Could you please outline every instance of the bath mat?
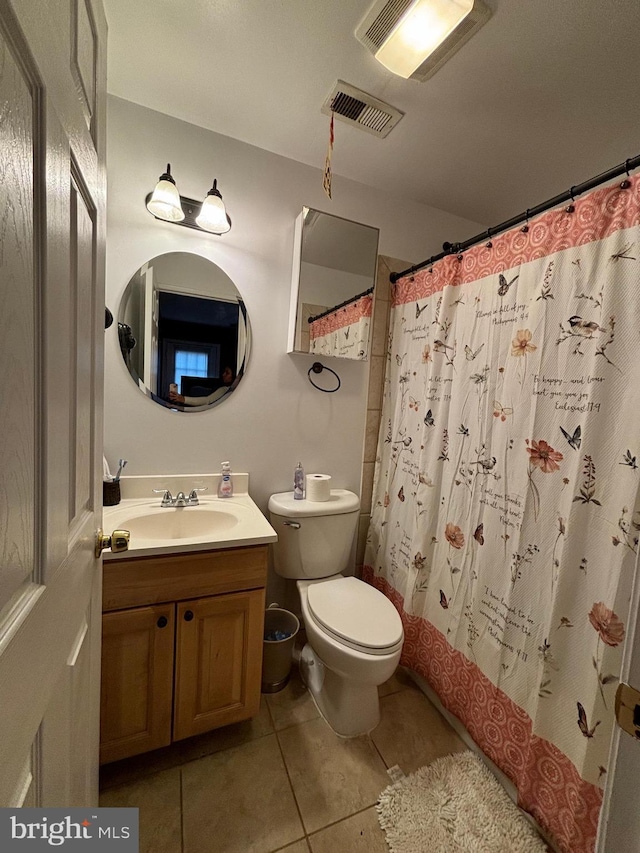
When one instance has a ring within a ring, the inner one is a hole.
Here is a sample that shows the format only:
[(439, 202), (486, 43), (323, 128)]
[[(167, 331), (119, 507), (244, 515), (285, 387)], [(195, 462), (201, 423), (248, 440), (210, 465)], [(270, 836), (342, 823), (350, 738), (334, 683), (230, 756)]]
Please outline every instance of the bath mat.
[(392, 853), (492, 853), (545, 853), (548, 848), (480, 759), (471, 752), (463, 752), (441, 758), (386, 788), (382, 793), (376, 806), (380, 825), (385, 833), (387, 843)]

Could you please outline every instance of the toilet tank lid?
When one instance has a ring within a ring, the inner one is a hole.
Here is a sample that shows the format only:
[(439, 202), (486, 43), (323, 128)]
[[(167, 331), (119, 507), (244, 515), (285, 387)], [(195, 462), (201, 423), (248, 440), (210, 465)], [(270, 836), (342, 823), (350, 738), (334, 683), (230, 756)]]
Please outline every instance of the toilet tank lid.
[(331, 489), (329, 500), (317, 502), (306, 500), (294, 500), (292, 491), (284, 492), (271, 495), (268, 505), (269, 512), (275, 515), (291, 517), (313, 517), (348, 513), (357, 511), (360, 506), (360, 501), (357, 495), (350, 491), (341, 489)]

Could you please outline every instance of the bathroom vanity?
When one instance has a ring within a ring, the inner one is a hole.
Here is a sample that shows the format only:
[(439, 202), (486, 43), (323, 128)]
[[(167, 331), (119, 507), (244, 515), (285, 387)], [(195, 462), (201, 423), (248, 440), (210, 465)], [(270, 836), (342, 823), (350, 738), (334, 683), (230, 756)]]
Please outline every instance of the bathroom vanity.
[[(192, 522), (199, 507), (178, 510), (162, 509), (146, 501), (126, 501), (105, 514), (105, 526), (128, 527), (122, 516), (129, 514), (132, 549), (126, 553), (105, 555), (103, 578), (103, 623), (100, 762), (106, 763), (162, 747), (172, 742), (254, 716), (259, 711), (268, 542), (276, 540), (275, 533), (254, 504), (258, 529), (239, 537), (240, 522), (232, 532), (211, 534), (214, 541), (192, 541), (195, 536), (158, 544), (135, 535), (137, 521), (156, 513), (164, 527)], [(244, 520), (251, 499), (246, 494), (227, 501), (212, 499), (202, 503), (201, 514), (214, 513), (223, 503), (225, 514), (234, 511)]]

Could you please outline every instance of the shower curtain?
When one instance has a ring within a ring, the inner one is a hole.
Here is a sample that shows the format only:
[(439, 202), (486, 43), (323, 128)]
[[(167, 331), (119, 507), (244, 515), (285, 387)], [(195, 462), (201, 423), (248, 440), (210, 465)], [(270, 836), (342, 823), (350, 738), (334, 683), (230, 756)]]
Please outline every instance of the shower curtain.
[(625, 189), (617, 184), (592, 192), (568, 208), (551, 211), (527, 224), (399, 281), (395, 286), (371, 522), (365, 558), (365, 578), (395, 602), (403, 620), (406, 638), (401, 662), (422, 674), (484, 752), (514, 781), (521, 806), (535, 816), (564, 852), (593, 851), (614, 719), (613, 707), (638, 546), (640, 463), (640, 179), (635, 177)]
[(309, 324), (310, 332), (310, 353), (315, 354), (365, 360), (368, 356), (369, 329), (372, 312), (373, 297), (368, 294), (347, 305), (336, 309)]

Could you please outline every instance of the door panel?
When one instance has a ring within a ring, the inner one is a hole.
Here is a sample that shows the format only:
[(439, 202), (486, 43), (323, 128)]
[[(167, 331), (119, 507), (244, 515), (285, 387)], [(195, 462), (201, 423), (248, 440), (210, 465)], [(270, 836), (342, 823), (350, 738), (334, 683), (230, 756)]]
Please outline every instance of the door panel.
[(70, 520), (75, 520), (84, 512), (92, 510), (93, 496), (92, 466), (94, 425), (93, 426), (94, 400), (92, 385), (93, 354), (96, 343), (91, 325), (86, 323), (86, 318), (95, 316), (92, 297), (94, 289), (94, 212), (90, 202), (80, 188), (80, 181), (76, 169), (72, 168), (70, 212), (71, 266), (71, 315), (74, 321), (71, 336), (73, 358), (72, 369), (72, 405), (71, 410), (74, 414), (71, 425), (70, 461)]
[(72, 24), (73, 28), (72, 43), (72, 68), (87, 120), (87, 125), (91, 128), (91, 122), (95, 109), (96, 40), (96, 34), (90, 5), (84, 0), (73, 0), (72, 7)]
[(0, 436), (9, 436), (11, 440), (0, 442), (0, 470), (3, 476), (0, 497), (0, 612), (32, 576), (35, 564), (35, 498), (37, 466), (36, 453), (36, 389), (33, 382), (37, 360), (35, 329), (38, 295), (36, 289), (33, 203), (34, 187), (34, 162), (39, 152), (35, 152), (34, 127), (37, 115), (33, 81), (27, 77), (27, 68), (19, 62), (6, 30), (0, 27), (0, 123), (2, 127), (2, 148), (11, 152), (11, 158), (0, 158), (0, 237), (2, 241), (0, 303), (0, 333), (3, 373), (0, 389)]
[(34, 3), (30, 0), (0, 0), (0, 130), (3, 156), (0, 165), (0, 361), (4, 369), (0, 393), (1, 465), (0, 527), (10, 530), (0, 546), (0, 768), (0, 805), (89, 805), (97, 803), (101, 565), (92, 552), (101, 511), (99, 476), (101, 464), (103, 306), (105, 213), (104, 126), (106, 24), (100, 0), (88, 0), (95, 29), (95, 135), (90, 134), (72, 75), (71, 6), (68, 0)]
[[(596, 848), (597, 853), (640, 853), (640, 813), (638, 787), (640, 776), (640, 741), (616, 726), (614, 730), (607, 770), (607, 780)], [(634, 581), (627, 624), (620, 680), (640, 691), (640, 554), (636, 559)]]

